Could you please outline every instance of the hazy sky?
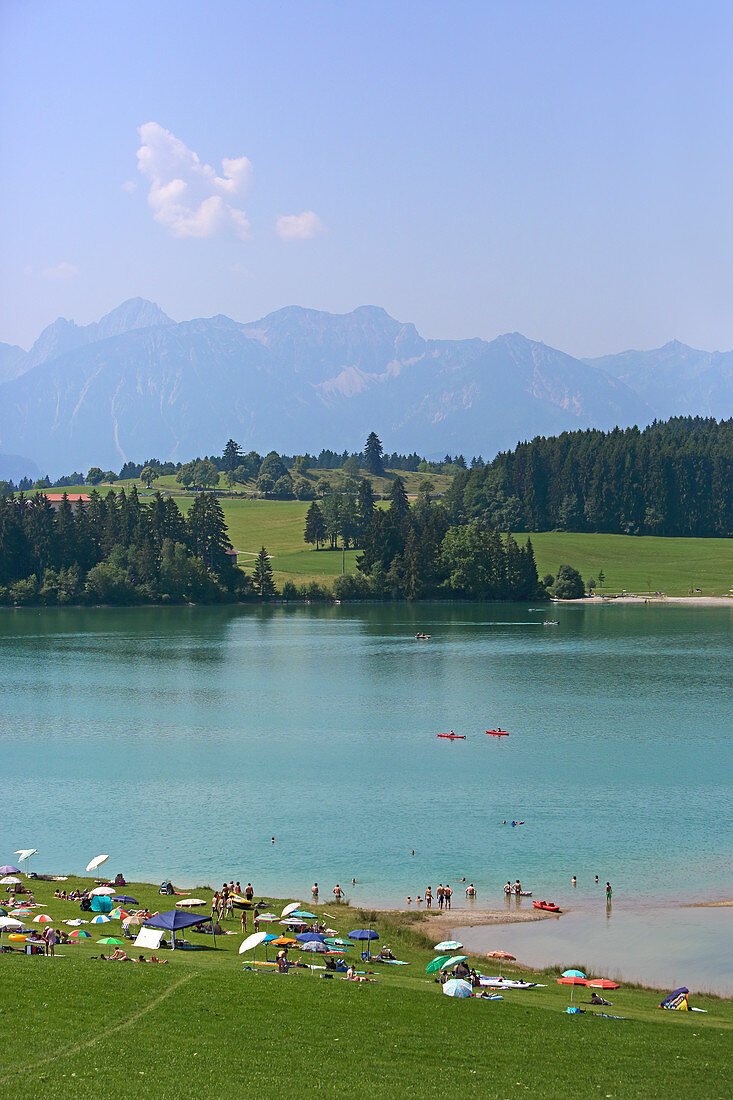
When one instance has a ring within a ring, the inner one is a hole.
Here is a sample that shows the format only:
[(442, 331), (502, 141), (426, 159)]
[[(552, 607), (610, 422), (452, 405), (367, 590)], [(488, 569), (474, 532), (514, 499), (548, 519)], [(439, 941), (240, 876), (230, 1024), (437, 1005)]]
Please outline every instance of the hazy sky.
[(1, 0), (2, 273), (0, 339), (26, 346), (59, 314), (88, 323), (132, 295), (152, 298), (176, 320), (222, 313), (244, 321), (292, 303), (338, 312), (376, 303), (431, 337), (488, 337), (514, 329), (581, 356), (658, 345), (673, 337), (706, 349), (733, 347), (733, 65), (733, 7), (729, 3), (623, 2), (374, 2), (134, 2)]

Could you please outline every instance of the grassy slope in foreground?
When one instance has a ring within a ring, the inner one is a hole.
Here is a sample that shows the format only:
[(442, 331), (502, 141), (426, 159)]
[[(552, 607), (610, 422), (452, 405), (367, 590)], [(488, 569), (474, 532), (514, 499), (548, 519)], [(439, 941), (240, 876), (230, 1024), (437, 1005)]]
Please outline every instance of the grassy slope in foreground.
[[(410, 965), (402, 968), (375, 967), (380, 984), (358, 985), (292, 970), (289, 975), (243, 972), (238, 950), (241, 934), (220, 938), (218, 951), (162, 953), (169, 966), (97, 962), (90, 957), (104, 950), (94, 940), (119, 928), (118, 922), (90, 927), (93, 939), (76, 947), (61, 947), (57, 959), (0, 955), (5, 1020), (0, 1087), (22, 1084), (26, 1093), (57, 1098), (96, 1090), (110, 1100), (132, 1095), (161, 1097), (210, 1096), (232, 1081), (253, 1095), (294, 1096), (318, 1091), (335, 1096), (347, 1091), (360, 1097), (460, 1094), (506, 1097), (524, 1089), (546, 1096), (722, 1096), (733, 1065), (733, 1001), (695, 995), (692, 1001), (708, 1015), (661, 1012), (658, 992), (629, 986), (611, 993), (612, 1012), (627, 1018), (623, 1021), (565, 1014), (569, 991), (544, 972), (545, 988), (506, 993), (502, 1002), (460, 1001), (445, 997), (424, 971), (435, 941), (426, 919), (415, 930), (401, 914), (374, 914), (378, 931)], [(368, 915), (345, 907), (317, 907), (342, 934), (363, 925)], [(53, 883), (37, 883), (36, 895), (56, 921), (78, 915), (77, 904), (52, 900)], [(168, 908), (173, 899), (159, 898), (156, 887), (130, 883), (124, 890), (152, 908)]]

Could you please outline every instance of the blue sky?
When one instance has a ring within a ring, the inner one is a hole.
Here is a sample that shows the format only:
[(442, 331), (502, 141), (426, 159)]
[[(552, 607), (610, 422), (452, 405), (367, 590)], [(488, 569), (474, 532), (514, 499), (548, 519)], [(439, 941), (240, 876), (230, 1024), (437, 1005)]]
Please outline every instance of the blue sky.
[(733, 220), (731, 118), (733, 112), (732, 7), (725, 4), (643, 3), (359, 3), (100, 3), (3, 0), (0, 12), (3, 173), (0, 340), (28, 346), (43, 326), (62, 314), (85, 324), (134, 294), (154, 299), (175, 319), (224, 313), (244, 321), (291, 303), (339, 312), (376, 303), (431, 337), (488, 337), (514, 329), (580, 356), (662, 344), (673, 337), (708, 349), (733, 347)]

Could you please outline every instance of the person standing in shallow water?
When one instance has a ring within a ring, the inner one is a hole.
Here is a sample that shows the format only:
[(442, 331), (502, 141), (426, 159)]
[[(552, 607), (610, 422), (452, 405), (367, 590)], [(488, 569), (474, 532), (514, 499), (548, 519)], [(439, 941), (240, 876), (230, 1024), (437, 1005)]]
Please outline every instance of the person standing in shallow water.
[(429, 885), (425, 890), (425, 900), (427, 909), (432, 909), (432, 889)]
[(611, 904), (612, 898), (612, 888), (609, 881), (606, 884), (606, 898), (607, 904)]
[(444, 901), (444, 888), (442, 884), (439, 884), (436, 893), (439, 911), (443, 909)]
[(453, 890), (447, 883), (444, 889), (444, 904), (446, 909), (451, 910), (451, 901)]

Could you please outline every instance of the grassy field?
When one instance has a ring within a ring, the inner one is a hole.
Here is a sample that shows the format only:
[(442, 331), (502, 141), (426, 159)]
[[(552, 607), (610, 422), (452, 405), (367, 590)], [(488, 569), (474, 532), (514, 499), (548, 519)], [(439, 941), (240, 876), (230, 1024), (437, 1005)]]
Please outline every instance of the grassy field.
[[(703, 539), (646, 537), (560, 532), (544, 532), (531, 534), (540, 576), (555, 574), (560, 563), (570, 564), (579, 570), (586, 581), (604, 571), (604, 593), (626, 592), (640, 594), (659, 591), (669, 595), (688, 595), (691, 589), (700, 589), (702, 595), (725, 594), (733, 589), (733, 540), (719, 538)], [(303, 540), (304, 521), (310, 502), (249, 499), (238, 497), (220, 497), (233, 545), (242, 552), (240, 563), (245, 569), (261, 546), (265, 545), (272, 557), (276, 583), (281, 586), (287, 579), (299, 584), (314, 580), (327, 583), (342, 570), (342, 551), (312, 550)], [(154, 489), (174, 489), (177, 501), (184, 513), (190, 506), (195, 495), (181, 492), (173, 476), (155, 483)], [(345, 558), (346, 572), (355, 572), (358, 552), (348, 551)], [(406, 475), (409, 492), (414, 492), (426, 475)], [(429, 475), (438, 491), (444, 491), (449, 478)], [(144, 500), (148, 491), (136, 481)], [(120, 482), (117, 486), (130, 487), (134, 482)], [(76, 491), (90, 491), (83, 486)], [(518, 535), (522, 543), (526, 536)]]
[[(217, 938), (217, 950), (157, 952), (170, 963), (165, 966), (105, 962), (92, 957), (111, 950), (94, 942), (121, 929), (118, 921), (90, 928), (93, 938), (75, 946), (59, 946), (56, 959), (1, 954), (3, 1041), (0, 1081), (4, 1093), (57, 1097), (95, 1092), (106, 1098), (210, 1096), (242, 1090), (253, 1095), (294, 1097), (307, 1094), (373, 1096), (469, 1096), (505, 1097), (526, 1091), (544, 1097), (726, 1096), (733, 1067), (733, 1000), (693, 995), (690, 1001), (707, 1015), (658, 1010), (659, 993), (627, 985), (609, 994), (615, 1019), (566, 1013), (569, 990), (556, 984), (557, 970), (534, 975), (545, 988), (505, 992), (501, 1002), (446, 998), (424, 970), (442, 933), (430, 932), (429, 917), (416, 927), (402, 914), (368, 914), (333, 904), (315, 908), (343, 934), (373, 918), (380, 935), (408, 967), (372, 966), (378, 982), (361, 984), (321, 978), (321, 971), (293, 970), (287, 975), (243, 970), (238, 919), (229, 923), (239, 934)], [(77, 903), (53, 900), (53, 883), (36, 883), (36, 898), (56, 922), (80, 915)], [(131, 883), (123, 890), (154, 910), (172, 907), (153, 887)], [(191, 942), (210, 942), (210, 938), (190, 934)], [(199, 886), (194, 893), (207, 900), (211, 895)], [(515, 967), (505, 973), (534, 976)], [(487, 973), (487, 962), (471, 961)]]

